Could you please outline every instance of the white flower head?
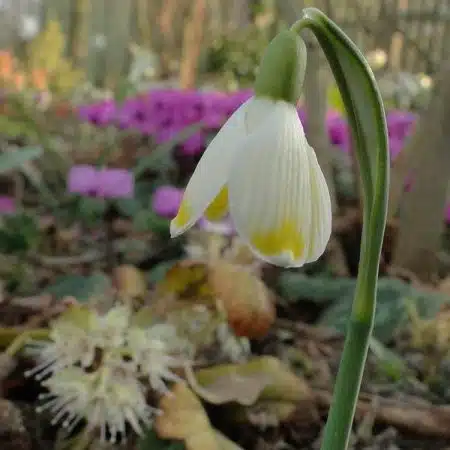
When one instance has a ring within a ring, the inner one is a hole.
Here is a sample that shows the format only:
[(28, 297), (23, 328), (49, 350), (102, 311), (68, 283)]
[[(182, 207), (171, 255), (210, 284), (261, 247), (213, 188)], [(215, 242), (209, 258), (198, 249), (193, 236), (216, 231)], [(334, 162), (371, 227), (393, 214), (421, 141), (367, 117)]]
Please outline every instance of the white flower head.
[(129, 331), (127, 341), (133, 361), (140, 367), (140, 372), (148, 378), (151, 388), (160, 393), (164, 394), (168, 392), (166, 382), (182, 382), (181, 378), (172, 371), (174, 369), (183, 367), (187, 360), (184, 356), (188, 351), (187, 342), (178, 337), (174, 326), (167, 324), (157, 324), (148, 328), (132, 327)]
[(33, 370), (29, 371), (26, 375), (36, 375), (36, 379), (42, 379), (51, 373), (70, 366), (79, 365), (83, 368), (87, 368), (93, 364), (98, 350), (105, 351), (120, 349), (124, 344), (126, 332), (130, 318), (130, 312), (128, 308), (123, 306), (115, 306), (104, 315), (100, 315), (92, 309), (77, 307), (72, 308), (57, 319), (53, 321), (50, 327), (50, 341), (39, 341), (31, 343), (31, 348), (37, 355), (39, 363)]
[(245, 102), (228, 120), (212, 141), (202, 157), (187, 186), (178, 214), (171, 224), (171, 234), (174, 238), (190, 228), (204, 215), (210, 220), (219, 220), (229, 213), (240, 236), (261, 259), (276, 265), (295, 267), (317, 260), (324, 251), (331, 233), (331, 205), (329, 191), (315, 154), (306, 139), (295, 105), (286, 101), (255, 96)]
[(96, 372), (88, 373), (78, 367), (69, 367), (54, 373), (42, 383), (49, 390), (49, 394), (43, 394), (40, 398), (43, 402), (37, 410), (42, 411), (46, 410), (53, 414), (52, 424), (60, 423), (70, 431), (82, 420), (86, 420), (88, 428), (99, 428), (102, 440), (106, 440), (108, 432), (111, 443), (117, 441), (117, 436), (125, 436), (126, 424), (130, 424), (134, 431), (138, 434), (142, 434), (142, 425), (148, 425), (153, 414), (159, 412), (147, 404), (143, 386), (133, 372), (128, 370), (122, 362), (103, 364)]

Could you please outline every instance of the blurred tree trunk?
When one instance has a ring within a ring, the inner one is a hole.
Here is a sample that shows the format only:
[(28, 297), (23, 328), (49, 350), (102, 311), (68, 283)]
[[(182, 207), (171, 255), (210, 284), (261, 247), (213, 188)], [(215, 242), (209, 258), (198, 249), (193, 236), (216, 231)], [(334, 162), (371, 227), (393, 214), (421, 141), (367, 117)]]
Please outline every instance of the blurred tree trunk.
[(446, 63), (437, 78), (434, 93), (428, 108), (423, 114), (416, 130), (416, 134), (411, 141), (410, 153), (413, 160), (413, 168), (418, 168), (414, 173), (414, 181), (411, 191), (405, 194), (405, 198), (401, 207), (399, 228), (394, 255), (393, 265), (412, 271), (423, 281), (431, 281), (437, 269), (437, 259), (436, 255), (440, 248), (444, 229), (444, 215), (450, 172), (450, 153), (448, 147), (450, 140), (450, 63)]
[(199, 61), (203, 39), (206, 14), (206, 0), (194, 0), (194, 1), (191, 7), (191, 13), (184, 29), (184, 37), (181, 60), (180, 67), (180, 87), (183, 89), (193, 89), (196, 84)]
[(89, 15), (91, 11), (91, 4), (89, 0), (76, 0), (72, 2), (72, 14), (71, 29), (69, 35), (69, 41), (71, 49), (71, 55), (75, 64), (80, 65), (86, 60), (89, 49)]

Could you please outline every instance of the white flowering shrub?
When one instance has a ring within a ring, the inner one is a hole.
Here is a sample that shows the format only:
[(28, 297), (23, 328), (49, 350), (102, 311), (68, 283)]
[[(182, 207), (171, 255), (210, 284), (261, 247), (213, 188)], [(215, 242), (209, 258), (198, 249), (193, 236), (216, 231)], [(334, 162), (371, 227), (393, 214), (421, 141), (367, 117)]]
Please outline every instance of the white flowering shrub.
[(183, 381), (174, 371), (183, 367), (188, 361), (189, 342), (178, 337), (175, 325), (161, 323), (151, 323), (145, 326), (138, 322), (138, 313), (133, 314), (128, 307), (119, 304), (103, 315), (90, 308), (75, 305), (51, 324), (49, 341), (31, 342), (31, 348), (38, 361), (37, 366), (26, 375), (36, 377), (49, 392), (40, 396), (39, 411), (49, 411), (53, 416), (52, 424), (62, 424), (69, 432), (82, 421), (86, 421), (88, 429), (100, 429), (102, 441), (108, 439), (112, 442), (123, 439), (128, 425), (138, 434), (142, 434), (144, 427), (150, 424), (158, 410), (148, 404), (149, 394), (164, 394), (168, 392), (167, 383)]

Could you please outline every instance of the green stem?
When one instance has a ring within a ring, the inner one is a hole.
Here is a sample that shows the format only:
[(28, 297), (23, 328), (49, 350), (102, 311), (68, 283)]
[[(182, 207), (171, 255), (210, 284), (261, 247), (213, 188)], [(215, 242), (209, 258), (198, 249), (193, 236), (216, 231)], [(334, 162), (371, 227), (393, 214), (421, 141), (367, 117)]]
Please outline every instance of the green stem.
[(360, 51), (339, 27), (318, 10), (314, 8), (306, 8), (301, 19), (293, 25), (292, 29), (299, 33), (308, 27), (316, 36), (328, 60), (344, 102), (351, 127), (355, 151), (359, 165), (364, 197), (363, 227), (357, 284), (351, 316), (349, 322), (341, 361), (334, 389), (334, 396), (324, 433), (321, 450), (343, 450), (347, 449), (349, 439), (375, 317), (378, 272), (386, 220), (389, 177), (389, 156), (387, 142), (387, 131), (383, 103), (371, 70)]
[(352, 318), (349, 323), (338, 373), (335, 385), (333, 401), (330, 409), (322, 443), (321, 450), (341, 450), (347, 448), (357, 401), (360, 389), (361, 381), (367, 355), (369, 341), (372, 330), (372, 325), (366, 321), (359, 321)]
[(47, 340), (49, 337), (49, 329), (45, 328), (39, 329), (41, 328), (27, 330), (12, 328), (0, 328), (0, 346), (7, 346), (5, 353), (10, 356), (15, 356), (27, 343), (30, 339), (41, 340)]

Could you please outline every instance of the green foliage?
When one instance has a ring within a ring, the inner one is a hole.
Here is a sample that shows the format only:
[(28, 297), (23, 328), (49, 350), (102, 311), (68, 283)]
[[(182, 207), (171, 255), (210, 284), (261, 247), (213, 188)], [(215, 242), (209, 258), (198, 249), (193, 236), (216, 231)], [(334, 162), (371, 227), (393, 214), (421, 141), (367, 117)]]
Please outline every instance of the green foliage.
[(95, 273), (91, 276), (73, 275), (62, 275), (57, 278), (53, 285), (47, 287), (46, 292), (53, 295), (56, 299), (62, 299), (67, 296), (73, 296), (79, 301), (87, 301), (95, 296), (105, 294), (111, 286), (110, 279), (105, 275), (101, 273)]
[[(331, 327), (340, 332), (345, 332), (350, 314), (357, 280), (342, 278), (320, 277), (309, 277), (291, 272), (281, 273), (279, 280), (279, 290), (283, 296), (292, 301), (311, 300), (323, 304), (326, 309), (320, 318), (319, 324), (324, 326)], [(406, 323), (408, 317), (407, 313), (406, 302), (413, 301), (422, 317), (433, 317), (438, 311), (442, 304), (450, 301), (446, 296), (435, 293), (423, 292), (404, 282), (395, 279), (381, 278), (378, 283), (378, 302), (375, 320), (374, 335), (380, 342), (387, 342), (391, 340), (394, 333), (398, 328)]]
[(6, 152), (0, 154), (0, 174), (2, 174), (13, 170), (20, 169), (25, 163), (35, 159), (41, 156), (44, 150), (40, 147), (26, 147), (20, 149)]
[(355, 280), (346, 278), (316, 277), (310, 277), (300, 273), (292, 272), (281, 272), (278, 282), (278, 287), (281, 295), (291, 301), (295, 301), (303, 299), (308, 299), (320, 303), (328, 303), (333, 300), (354, 290), (355, 286)]
[(255, 79), (261, 56), (269, 41), (266, 33), (259, 27), (254, 25), (235, 31), (234, 33), (222, 36), (214, 40), (211, 46), (206, 52), (203, 63), (203, 71), (209, 74), (219, 75), (227, 88), (234, 88), (251, 86)]
[(35, 247), (39, 238), (39, 232), (38, 225), (34, 217), (24, 214), (18, 214), (14, 215), (3, 217), (3, 222), (0, 231), (0, 252), (6, 254), (23, 254)]
[(48, 78), (48, 82), (52, 91), (62, 95), (70, 93), (83, 78), (82, 72), (74, 67), (71, 62), (64, 56), (66, 40), (60, 24), (57, 20), (50, 19), (44, 29), (29, 45), (27, 49), (27, 65), (30, 72), (35, 71), (44, 71)]

